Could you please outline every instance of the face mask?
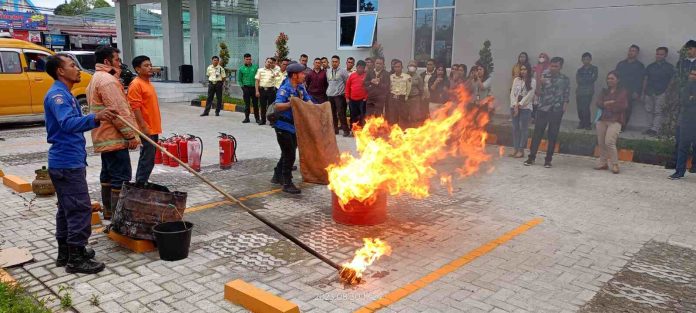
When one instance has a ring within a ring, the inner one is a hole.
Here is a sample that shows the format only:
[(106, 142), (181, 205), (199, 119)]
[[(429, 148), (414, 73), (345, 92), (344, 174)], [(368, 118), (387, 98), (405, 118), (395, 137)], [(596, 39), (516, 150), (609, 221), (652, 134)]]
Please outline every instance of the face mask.
[(408, 69), (410, 72), (414, 72), (418, 69), (414, 66), (409, 66)]
[(546, 59), (542, 57), (538, 59), (539, 63), (543, 63), (547, 60)]

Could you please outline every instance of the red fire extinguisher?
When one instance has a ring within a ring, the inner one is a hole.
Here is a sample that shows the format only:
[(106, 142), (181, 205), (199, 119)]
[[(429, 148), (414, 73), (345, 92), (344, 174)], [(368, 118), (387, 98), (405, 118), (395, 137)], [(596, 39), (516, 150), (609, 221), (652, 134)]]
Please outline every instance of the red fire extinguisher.
[[(155, 149), (155, 164), (162, 164), (163, 162), (163, 156), (162, 152), (159, 149)], [(160, 138), (157, 143), (159, 147), (160, 146), (163, 146), (164, 140), (164, 138)]]
[(201, 138), (190, 134), (187, 140), (187, 145), (188, 165), (196, 171), (201, 172), (201, 163), (203, 148), (203, 142)]
[(180, 160), (185, 163), (188, 163), (188, 141), (184, 135), (180, 136), (180, 140), (178, 142), (178, 149), (180, 157)]
[(224, 133), (220, 133), (219, 147), (220, 157), (220, 169), (227, 169), (231, 168), (232, 163), (237, 161), (236, 154), (236, 150), (237, 142), (235, 137)]
[[(167, 151), (175, 157), (179, 159), (178, 146), (177, 142), (175, 138), (170, 138), (169, 142), (166, 145)], [(169, 164), (167, 164), (171, 167), (178, 167), (179, 165), (174, 158), (169, 158)]]
[[(164, 153), (160, 152), (161, 154), (162, 160), (162, 164), (166, 166), (170, 165), (169, 164), (169, 159), (170, 159), (168, 155)], [(161, 141), (160, 146), (164, 148), (164, 149), (168, 151), (168, 145), (169, 139), (165, 138), (164, 137)], [(156, 150), (159, 151), (159, 150), (160, 149)]]

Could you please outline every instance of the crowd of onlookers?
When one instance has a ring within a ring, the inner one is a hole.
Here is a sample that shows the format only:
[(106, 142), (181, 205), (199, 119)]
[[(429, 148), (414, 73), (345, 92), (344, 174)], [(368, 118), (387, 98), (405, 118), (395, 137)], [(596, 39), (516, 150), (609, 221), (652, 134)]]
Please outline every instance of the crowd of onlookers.
[[(387, 70), (384, 58), (347, 59), (343, 68), (339, 56), (315, 58), (310, 65), (308, 55), (302, 54), (298, 60), (306, 69), (304, 86), (314, 102), (331, 102), (335, 134), (342, 132), (344, 137), (352, 136), (351, 125), (364, 123), (365, 116), (382, 116), (389, 122), (405, 128), (416, 126), (423, 122), (433, 110), (447, 101), (454, 90), (462, 86), (469, 90), (473, 101), (484, 99), (491, 94), (491, 76), (486, 65), (477, 63), (469, 69), (463, 64), (452, 64), (449, 69), (432, 59), (425, 62), (425, 70), (419, 70), (416, 61), (403, 62), (397, 59), (391, 60), (391, 67)], [(667, 47), (657, 47), (654, 62), (646, 66), (638, 60), (640, 49), (637, 45), (630, 46), (626, 58), (607, 74), (605, 87), (597, 94), (595, 90), (599, 70), (592, 62), (592, 53), (586, 52), (581, 55), (582, 65), (576, 72), (575, 97), (579, 122), (576, 128), (590, 130), (595, 125), (600, 155), (596, 169), (619, 173), (618, 156), (616, 145), (620, 132), (625, 130), (633, 111), (643, 105), (649, 121), (645, 135), (656, 136), (662, 131), (667, 89), (675, 78), (681, 82), (680, 113), (676, 136), (674, 160), (668, 166), (677, 170), (670, 178), (677, 179), (684, 176), (687, 153), (690, 148), (696, 151), (696, 125), (696, 116), (691, 115), (693, 100), (690, 87), (691, 72), (696, 70), (696, 41), (691, 40), (685, 44), (686, 56), (673, 65), (666, 60), (669, 52)], [(564, 58), (550, 56), (546, 53), (539, 53), (535, 66), (526, 52), (521, 52), (512, 69), (509, 104), (514, 149), (509, 157), (524, 158), (527, 146), (529, 124), (535, 124), (525, 165), (533, 165), (545, 132), (547, 147), (544, 166), (550, 168), (563, 116), (567, 109), (571, 94), (571, 81), (563, 72)], [(291, 60), (266, 58), (264, 68), (258, 68), (247, 53), (243, 65), (238, 71), (237, 80), (243, 91), (246, 107), (244, 123), (248, 123), (252, 106), (257, 124), (265, 125), (265, 108), (274, 101), (276, 92), (287, 76), (286, 69)]]

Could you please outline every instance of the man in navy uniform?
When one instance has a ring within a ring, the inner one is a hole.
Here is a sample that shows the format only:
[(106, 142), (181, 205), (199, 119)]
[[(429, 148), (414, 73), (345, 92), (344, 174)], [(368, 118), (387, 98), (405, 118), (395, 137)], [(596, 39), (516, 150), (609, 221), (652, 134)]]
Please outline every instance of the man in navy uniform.
[(305, 101), (313, 101), (303, 84), (305, 79), (305, 67), (298, 63), (292, 63), (287, 68), (288, 77), (278, 89), (275, 101), (276, 115), (276, 120), (273, 125), (276, 131), (277, 140), (281, 150), (281, 157), (275, 169), (272, 181), (274, 183), (283, 185), (283, 191), (292, 194), (299, 194), (302, 192), (292, 183), (292, 169), (296, 158), (297, 142), (296, 134), (290, 102), (290, 97), (297, 97)]
[(96, 114), (83, 116), (78, 102), (70, 91), (74, 84), (80, 82), (80, 70), (74, 61), (68, 57), (59, 55), (49, 57), (46, 63), (46, 71), (55, 81), (44, 98), (45, 121), (47, 132), (47, 140), (51, 145), (48, 155), (49, 174), (57, 192), (58, 202), (58, 210), (56, 216), (56, 236), (59, 251), (55, 266), (61, 267), (65, 266), (66, 272), (92, 274), (104, 270), (105, 264), (93, 260), (95, 252), (86, 245), (91, 232), (91, 205), (86, 178), (86, 161), (85, 138), (83, 133), (99, 126), (100, 122), (115, 119), (116, 113), (110, 110), (104, 110)]

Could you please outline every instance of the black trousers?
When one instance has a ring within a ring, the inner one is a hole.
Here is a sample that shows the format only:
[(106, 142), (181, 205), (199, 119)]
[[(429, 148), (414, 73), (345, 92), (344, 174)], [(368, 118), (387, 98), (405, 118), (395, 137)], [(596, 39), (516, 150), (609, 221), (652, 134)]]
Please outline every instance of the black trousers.
[(129, 182), (132, 177), (132, 169), (130, 161), (129, 150), (126, 149), (119, 150), (101, 153), (102, 167), (100, 175), (100, 183), (109, 183), (112, 189), (120, 190), (122, 188), (123, 182)]
[(537, 110), (535, 126), (530, 149), (529, 159), (535, 160), (541, 140), (548, 125), (547, 143), (548, 145), (545, 161), (551, 163), (559, 132), (563, 114), (563, 112), (550, 112)]
[[(682, 142), (685, 147), (684, 154), (688, 159), (688, 153), (689, 149), (688, 142), (682, 139), (681, 128), (678, 124), (675, 133), (675, 146), (671, 162), (677, 166), (678, 164), (678, 160), (680, 149), (680, 142)], [(691, 165), (692, 169), (696, 163), (696, 141), (692, 141), (690, 147), (691, 145), (692, 160)], [(685, 158), (684, 165), (686, 168), (686, 162), (687, 161)]]
[(357, 101), (353, 100), (349, 100), (350, 112), (350, 121), (351, 125), (358, 123), (360, 126), (364, 126), (364, 120), (366, 101), (362, 100)]
[(624, 131), (628, 125), (631, 117), (633, 106), (637, 105), (637, 103), (641, 101), (637, 98), (634, 98), (632, 92), (629, 95), (628, 101), (628, 105), (625, 111), (624, 118), (625, 116), (625, 122), (623, 125), (621, 130)]
[(216, 114), (220, 112), (222, 108), (222, 104), (223, 82), (221, 81), (214, 83), (209, 81), (208, 91), (208, 95), (204, 112), (204, 114), (208, 114), (212, 106), (213, 100), (217, 100), (215, 108)]
[(348, 123), (346, 114), (347, 108), (347, 102), (344, 95), (340, 95), (338, 96), (329, 96), (328, 99), (331, 105), (332, 114), (334, 130), (337, 132), (340, 129), (346, 132), (350, 130)]
[(579, 121), (579, 126), (586, 128), (591, 126), (591, 115), (590, 106), (594, 95), (576, 95), (577, 110), (578, 114)]
[(276, 175), (284, 185), (292, 182), (292, 168), (296, 158), (297, 142), (296, 135), (285, 131), (276, 129), (277, 140), (281, 151), (281, 156), (274, 170)]
[[(148, 142), (147, 140), (142, 140), (142, 145), (140, 150), (140, 154), (136, 172), (136, 183), (147, 183), (154, 167), (156, 147)], [(156, 142), (158, 141), (158, 134), (154, 135), (150, 135), (149, 138)]]
[(60, 242), (64, 241), (73, 246), (86, 246), (88, 240), (91, 234), (91, 216), (92, 210), (86, 178), (86, 168), (79, 168), (75, 169), (49, 169), (49, 175), (57, 193), (58, 205), (58, 209), (56, 215), (56, 239)]
[(251, 110), (251, 105), (253, 105), (254, 111), (254, 116), (257, 122), (260, 120), (259, 114), (258, 99), (255, 92), (255, 86), (242, 86), (243, 95), (243, 99), (245, 104), (245, 116), (248, 120)]
[(259, 87), (260, 99), (260, 104), (259, 102), (260, 110), (260, 114), (261, 114), (260, 118), (262, 122), (266, 122), (266, 115), (268, 106), (274, 102), (276, 97), (276, 87), (271, 87), (267, 88)]

